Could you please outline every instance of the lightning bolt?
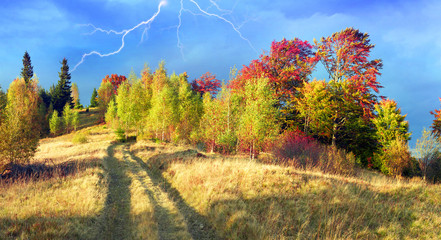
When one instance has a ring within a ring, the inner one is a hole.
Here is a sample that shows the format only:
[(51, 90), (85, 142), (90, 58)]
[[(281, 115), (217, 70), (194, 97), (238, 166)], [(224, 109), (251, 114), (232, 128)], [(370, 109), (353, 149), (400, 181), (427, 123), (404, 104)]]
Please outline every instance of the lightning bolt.
[[(132, 28), (120, 31), (111, 30), (107, 30), (97, 27), (92, 24), (84, 24), (79, 26), (85, 26), (92, 27), (94, 30), (88, 34), (91, 35), (97, 32), (100, 32), (108, 34), (122, 35), (121, 40), (121, 46), (116, 50), (112, 52), (106, 53), (101, 53), (95, 50), (88, 53), (83, 54), (81, 59), (74, 67), (70, 72), (74, 72), (85, 60), (89, 56), (93, 55), (97, 55), (100, 57), (106, 57), (117, 54), (124, 48), (125, 44), (125, 38), (129, 33), (138, 28), (142, 26), (146, 26), (141, 37), (141, 42), (143, 41), (145, 36), (150, 27), (150, 25), (161, 12), (161, 7), (167, 4), (166, 0), (164, 0), (159, 3), (158, 8), (154, 15), (149, 19), (140, 23)], [(181, 42), (179, 34), (182, 23), (182, 15), (184, 11), (188, 12), (194, 15), (203, 15), (216, 18), (221, 20), (231, 26), (234, 31), (238, 34), (240, 38), (247, 42), (250, 47), (257, 53), (257, 51), (250, 41), (242, 35), (242, 33), (238, 30), (243, 26), (237, 26), (227, 19), (222, 16), (230, 13), (231, 15), (232, 11), (221, 9), (217, 3), (213, 0), (209, 0), (212, 6), (213, 6), (219, 11), (225, 14), (220, 15), (203, 10), (197, 2), (193, 0), (189, 0), (189, 2), (193, 3), (196, 7), (199, 10), (200, 14), (196, 14), (189, 10), (184, 8), (184, 0), (180, 0), (180, 8), (178, 16), (178, 24), (176, 27), (177, 45), (184, 60), (185, 60), (183, 50), (184, 46)]]

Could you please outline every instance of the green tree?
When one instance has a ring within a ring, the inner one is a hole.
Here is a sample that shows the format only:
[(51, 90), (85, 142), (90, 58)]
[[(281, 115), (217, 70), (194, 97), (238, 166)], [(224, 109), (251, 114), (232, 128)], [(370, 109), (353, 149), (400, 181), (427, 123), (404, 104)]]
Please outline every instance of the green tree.
[(279, 113), (275, 106), (277, 102), (266, 78), (255, 79), (256, 82), (247, 82), (245, 86), (245, 106), (240, 119), (240, 123), (238, 131), (238, 136), (242, 145), (248, 149), (250, 154), (250, 159), (253, 159), (258, 151), (262, 150), (265, 144), (273, 140), (273, 138), (278, 135), (279, 127), (276, 121)]
[(90, 106), (88, 107), (96, 107), (98, 106), (98, 102), (97, 97), (98, 97), (98, 93), (96, 89), (97, 88), (94, 88), (91, 98), (90, 102)]
[(49, 122), (50, 128), (50, 132), (54, 135), (52, 136), (56, 136), (60, 130), (61, 121), (60, 120), (59, 114), (57, 110), (54, 110), (50, 118)]
[(30, 56), (26, 50), (23, 57), (23, 66), (20, 76), (25, 80), (26, 84), (28, 84), (33, 76), (34, 75), (33, 70), (33, 65), (32, 67)]
[(72, 119), (71, 123), (72, 121), (72, 125), (75, 131), (76, 131), (79, 125), (79, 113), (78, 111), (74, 111), (73, 114)]
[(119, 127), (118, 123), (117, 112), (117, 106), (114, 100), (112, 99), (111, 99), (108, 105), (107, 112), (106, 110), (105, 117), (105, 122), (110, 126), (115, 129)]
[(110, 101), (114, 99), (115, 96), (113, 91), (113, 87), (111, 83), (109, 82), (102, 82), (98, 90), (98, 99), (97, 97), (98, 102), (99, 112), (101, 120), (102, 121), (104, 120), (108, 105)]
[(65, 105), (67, 104), (72, 105), (72, 101), (71, 92), (72, 94), (71, 85), (71, 81), (70, 83), (71, 76), (69, 72), (69, 68), (66, 57), (64, 58), (61, 63), (62, 65), (61, 70), (59, 73), (59, 79), (58, 83), (55, 88), (52, 95), (52, 100), (53, 108), (59, 112), (62, 112)]
[(200, 121), (200, 132), (198, 138), (204, 142), (206, 147), (210, 149), (211, 152), (214, 152), (217, 142), (218, 137), (222, 131), (222, 127), (220, 107), (219, 101), (216, 99), (212, 99), (210, 92), (206, 92), (203, 96), (203, 113), (202, 117)]
[(188, 82), (186, 73), (179, 75), (178, 98), (178, 108), (179, 122), (177, 128), (178, 138), (183, 141), (190, 142), (191, 134), (197, 129), (202, 113), (202, 102), (200, 97), (193, 90), (192, 92), (191, 86)]
[(159, 138), (163, 141), (167, 140), (171, 140), (173, 132), (173, 128), (175, 123), (176, 109), (177, 104), (176, 99), (176, 94), (170, 86), (166, 85), (160, 90), (156, 90), (152, 97), (152, 107), (150, 111), (149, 116), (150, 122), (156, 138)]
[(7, 96), (6, 94), (1, 87), (0, 85), (0, 125), (1, 123), (2, 116), (6, 107), (7, 101)]
[(63, 117), (65, 129), (68, 134), (71, 131), (72, 127), (72, 122), (74, 113), (75, 112), (71, 109), (70, 104), (66, 103), (66, 104), (63, 110)]
[(37, 84), (33, 81), (26, 83), (24, 78), (14, 80), (10, 85), (7, 94), (7, 102), (5, 111), (0, 122), (0, 165), (4, 167), (8, 163), (22, 164), (27, 163), (29, 159), (33, 156), (37, 148), (40, 134), (40, 130), (38, 122), (38, 103), (39, 101)]
[(300, 97), (296, 101), (296, 107), (303, 124), (303, 131), (306, 133), (312, 133), (313, 135), (323, 137), (329, 139), (332, 137), (333, 125), (332, 116), (334, 112), (331, 102), (331, 96), (328, 84), (324, 81), (315, 80), (305, 83), (301, 89), (300, 87), (299, 93)]
[(404, 121), (406, 116), (401, 114), (401, 109), (397, 108), (397, 104), (395, 101), (387, 99), (381, 101), (375, 105), (375, 110), (377, 113), (376, 117), (373, 118), (372, 121), (375, 125), (379, 141), (382, 146), (388, 146), (392, 140), (397, 139), (401, 139), (407, 142), (410, 138), (411, 133), (408, 132), (409, 126), (408, 121)]

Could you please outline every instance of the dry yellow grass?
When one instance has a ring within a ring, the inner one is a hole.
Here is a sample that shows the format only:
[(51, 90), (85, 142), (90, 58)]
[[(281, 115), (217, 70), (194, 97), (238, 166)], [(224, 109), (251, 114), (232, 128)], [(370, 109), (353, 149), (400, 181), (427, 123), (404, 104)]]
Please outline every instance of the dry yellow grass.
[(72, 134), (54, 138), (42, 139), (38, 150), (31, 164), (46, 164), (45, 167), (55, 169), (55, 173), (51, 176), (43, 179), (22, 179), (14, 183), (3, 183), (0, 188), (0, 218), (1, 224), (0, 238), (63, 239), (67, 238), (90, 239), (96, 238), (99, 233), (97, 226), (106, 195), (106, 180), (102, 165), (102, 159), (106, 154), (106, 149), (110, 142), (109, 132), (95, 129), (91, 130), (89, 143), (82, 145), (74, 145), (71, 141)]
[[(411, 180), (390, 178), (364, 170), (354, 177), (325, 174), (313, 170), (309, 171), (252, 162), (245, 158), (224, 158), (214, 155), (202, 159), (194, 158), (186, 158), (178, 154), (169, 155), (173, 152), (186, 152), (169, 146), (159, 150), (149, 143), (139, 143), (131, 147), (133, 152), (138, 152), (149, 165), (163, 168), (162, 176), (178, 193), (188, 205), (207, 218), (221, 236), (230, 239), (312, 239), (316, 238), (335, 239), (348, 238), (375, 239), (379, 238), (394, 239), (413, 239), (418, 238), (441, 239), (441, 215), (441, 187), (437, 185), (426, 185), (423, 181), (416, 179)], [(158, 166), (157, 159), (161, 159)]]
[(0, 184), (0, 239), (101, 239), (114, 237), (124, 239), (311, 239), (319, 238), (330, 239), (378, 239), (441, 239), (441, 185), (427, 185), (420, 179), (395, 179), (367, 171), (361, 171), (355, 176), (343, 176), (327, 174), (312, 170), (302, 170), (250, 161), (244, 157), (225, 157), (209, 154), (197, 155), (197, 151), (187, 147), (168, 144), (146, 142), (130, 143), (116, 143), (114, 133), (103, 126), (83, 128), (78, 132), (86, 137), (88, 142), (80, 143), (73, 141), (77, 132), (55, 138), (42, 139), (37, 154), (30, 164), (42, 164), (61, 170), (44, 179), (25, 180)]

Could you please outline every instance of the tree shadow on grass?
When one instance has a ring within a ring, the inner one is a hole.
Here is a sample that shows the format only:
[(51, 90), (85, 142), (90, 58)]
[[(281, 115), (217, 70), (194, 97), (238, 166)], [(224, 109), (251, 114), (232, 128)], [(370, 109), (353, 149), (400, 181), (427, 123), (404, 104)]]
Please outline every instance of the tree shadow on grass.
[(0, 176), (0, 184), (8, 184), (18, 182), (39, 181), (43, 181), (56, 178), (62, 178), (80, 173), (90, 168), (96, 167), (100, 165), (102, 160), (97, 158), (84, 161), (79, 161), (75, 160), (63, 162), (58, 164), (36, 163), (26, 165), (12, 164), (7, 165), (6, 168)]
[(180, 194), (162, 175), (161, 171), (166, 169), (171, 161), (176, 160), (182, 160), (186, 158), (193, 158), (197, 156), (197, 151), (193, 150), (187, 150), (169, 154), (167, 153), (152, 156), (149, 160), (149, 164), (145, 163), (142, 159), (131, 153), (131, 157), (138, 163), (151, 179), (153, 184), (165, 192), (171, 197), (179, 211), (184, 216), (187, 226), (187, 230), (191, 235), (193, 239), (222, 239), (216, 232), (214, 227), (212, 226), (207, 217), (200, 214), (192, 207), (187, 204)]
[(131, 180), (125, 173), (123, 165), (118, 159), (114, 157), (115, 148), (122, 146), (122, 144), (113, 144), (107, 148), (108, 156), (105, 160), (105, 169), (108, 175), (108, 191), (103, 211), (101, 215), (102, 219), (99, 237), (101, 239), (128, 239), (132, 238), (130, 210), (131, 208), (131, 197), (130, 188)]
[(95, 228), (98, 218), (97, 216), (85, 217), (76, 216), (72, 217), (66, 216), (49, 217), (45, 216), (31, 216), (31, 217), (19, 219), (19, 218), (12, 219), (8, 218), (0, 218), (0, 239), (101, 239)]
[[(323, 238), (352, 239), (356, 238), (369, 239), (375, 239), (384, 237), (401, 239), (410, 236), (411, 227), (416, 218), (414, 211), (410, 208), (412, 203), (398, 196), (375, 191), (353, 183), (349, 183), (335, 179), (325, 179), (332, 183), (329, 188), (305, 189), (294, 195), (284, 195), (283, 191), (278, 195), (259, 196), (250, 198), (244, 198), (239, 196), (235, 199), (230, 199), (215, 201), (210, 204), (209, 215), (227, 238), (246, 239), (254, 239), (258, 238), (269, 239), (319, 239)], [(308, 182), (321, 178), (300, 173), (302, 181)], [(331, 186), (342, 186), (336, 190)]]

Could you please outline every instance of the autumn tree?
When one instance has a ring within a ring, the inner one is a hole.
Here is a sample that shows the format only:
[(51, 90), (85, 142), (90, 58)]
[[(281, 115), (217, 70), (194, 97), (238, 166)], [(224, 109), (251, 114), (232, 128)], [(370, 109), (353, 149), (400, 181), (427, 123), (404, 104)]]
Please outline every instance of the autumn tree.
[(22, 78), (15, 80), (10, 84), (7, 95), (7, 102), (5, 111), (0, 122), (0, 164), (3, 168), (7, 163), (22, 164), (27, 163), (34, 154), (37, 149), (40, 131), (37, 119), (38, 117), (38, 104), (39, 100), (37, 83), (31, 80), (28, 83)]
[(81, 109), (82, 107), (81, 103), (80, 105), (79, 92), (78, 85), (76, 83), (72, 83), (71, 90), (72, 91), (71, 94), (73, 104), (75, 109)]
[(216, 96), (216, 95), (219, 90), (221, 86), (220, 80), (216, 79), (216, 75), (209, 73), (211, 72), (208, 72), (204, 74), (199, 78), (198, 79), (194, 79), (191, 83), (192, 90), (201, 94), (201, 97), (205, 92), (209, 92), (213, 97)]
[[(435, 118), (431, 126), (433, 134), (438, 138), (440, 138), (441, 136), (441, 109), (435, 109), (435, 110), (430, 112)], [(439, 98), (439, 99), (441, 103), (441, 98)]]
[(110, 82), (112, 86), (113, 92), (113, 94), (117, 94), (118, 87), (124, 82), (128, 79), (124, 76), (123, 75), (111, 74), (110, 77), (107, 74), (105, 77), (102, 81), (103, 83)]
[(299, 118), (301, 118), (303, 123), (303, 132), (312, 134), (321, 138), (331, 139), (332, 135), (332, 130), (333, 124), (331, 117), (334, 112), (331, 97), (329, 86), (325, 81), (314, 80), (304, 84), (299, 93), (300, 96), (296, 99), (296, 107), (299, 113)]
[(238, 131), (238, 135), (241, 145), (245, 148), (249, 150), (250, 155), (250, 159), (254, 159), (255, 155), (264, 148), (265, 144), (270, 142), (278, 134), (279, 128), (277, 122), (277, 117), (278, 111), (274, 106), (277, 101), (267, 79), (263, 78), (259, 79), (256, 79), (254, 83), (250, 81), (246, 83), (245, 88), (245, 96), (244, 94), (245, 106), (240, 119), (240, 123)]
[[(381, 86), (377, 80), (382, 64), (380, 59), (369, 60), (371, 50), (374, 46), (369, 39), (369, 35), (352, 28), (348, 28), (323, 39), (319, 42), (315, 42), (317, 50), (316, 55), (325, 68), (329, 75), (329, 91), (331, 98), (331, 104), (334, 108), (331, 118), (332, 124), (332, 130), (331, 145), (337, 145), (355, 153), (359, 157), (362, 155), (368, 155), (375, 151), (375, 129), (373, 125), (370, 121), (374, 115), (374, 107), (377, 102), (376, 94)], [(368, 156), (363, 156), (364, 160)]]
[(97, 88), (94, 88), (92, 94), (89, 107), (97, 107), (98, 105), (98, 93), (96, 89)]
[(52, 94), (52, 100), (53, 108), (59, 112), (63, 112), (64, 106), (67, 104), (72, 105), (72, 100), (71, 93), (72, 95), (71, 85), (70, 78), (71, 80), (71, 75), (69, 71), (69, 67), (66, 58), (64, 58), (61, 63), (62, 65), (60, 73), (59, 71), (59, 76), (60, 78), (57, 85), (55, 87)]
[(298, 95), (298, 90), (304, 83), (308, 81), (310, 76), (316, 65), (316, 58), (313, 50), (313, 46), (306, 41), (295, 38), (291, 40), (282, 39), (280, 42), (273, 41), (271, 45), (271, 51), (267, 54), (262, 54), (259, 59), (252, 61), (249, 66), (244, 66), (240, 71), (237, 77), (230, 83), (230, 87), (234, 89), (243, 89), (247, 81), (252, 81), (265, 76), (269, 81), (269, 85), (273, 90), (277, 101), (276, 106), (280, 109), (281, 113), (280, 117), (285, 126), (293, 126), (297, 112), (293, 103)]
[(97, 101), (98, 103), (100, 118), (102, 122), (104, 120), (104, 116), (107, 110), (108, 105), (110, 101), (114, 99), (114, 96), (112, 84), (109, 82), (101, 82), (101, 84), (98, 90), (98, 96)]
[[(178, 88), (178, 117), (179, 119), (177, 127), (177, 138), (184, 141), (189, 142), (191, 141), (191, 136), (198, 127), (201, 116), (203, 111), (202, 106), (202, 101), (200, 97), (193, 91), (192, 92), (191, 86), (188, 82), (188, 77), (186, 73), (183, 73), (177, 78), (179, 83)], [(214, 93), (210, 91), (205, 91), (212, 94)]]
[(218, 137), (222, 132), (222, 126), (220, 106), (218, 99), (213, 99), (210, 93), (206, 92), (203, 96), (203, 114), (200, 121), (200, 126), (199, 139), (204, 142), (206, 147), (208, 151), (214, 152), (217, 143)]
[(25, 51), (22, 62), (23, 62), (23, 66), (20, 76), (25, 80), (26, 84), (28, 84), (33, 76), (34, 75), (33, 70), (33, 65), (32, 67), (30, 56), (27, 51)]

